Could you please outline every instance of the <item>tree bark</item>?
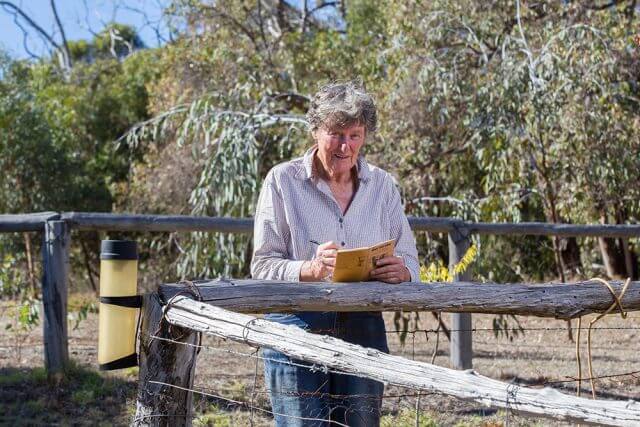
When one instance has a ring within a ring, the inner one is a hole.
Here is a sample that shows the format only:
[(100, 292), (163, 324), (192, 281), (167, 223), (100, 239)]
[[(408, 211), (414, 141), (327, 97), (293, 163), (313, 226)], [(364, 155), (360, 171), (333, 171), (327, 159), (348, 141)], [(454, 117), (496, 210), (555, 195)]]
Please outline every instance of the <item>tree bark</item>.
[[(626, 273), (626, 269), (624, 255), (620, 249), (616, 244), (616, 239), (605, 237), (599, 237), (598, 240), (600, 250), (607, 274), (611, 278), (615, 278), (617, 279), (625, 277)], [(603, 212), (600, 217), (600, 224), (608, 224), (607, 214)]]

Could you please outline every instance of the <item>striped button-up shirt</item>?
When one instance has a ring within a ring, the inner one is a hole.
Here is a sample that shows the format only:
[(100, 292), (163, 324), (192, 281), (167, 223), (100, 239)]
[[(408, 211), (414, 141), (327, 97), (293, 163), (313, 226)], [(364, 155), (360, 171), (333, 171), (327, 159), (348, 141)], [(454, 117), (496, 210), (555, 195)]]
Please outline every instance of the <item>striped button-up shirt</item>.
[(405, 215), (399, 192), (391, 175), (384, 170), (368, 164), (362, 156), (357, 159), (358, 183), (356, 191), (347, 211), (343, 214), (327, 183), (316, 176), (313, 166), (313, 158), (316, 151), (315, 147), (306, 152), (304, 156), (275, 166), (266, 176), (257, 204), (254, 227), (254, 250), (251, 268), (252, 278), (291, 281), (299, 281), (302, 263), (313, 259), (318, 246), (310, 241), (321, 242), (333, 241), (344, 249), (370, 246), (386, 240), (396, 239), (395, 255), (402, 257), (413, 281), (419, 281), (419, 265), (415, 240)]

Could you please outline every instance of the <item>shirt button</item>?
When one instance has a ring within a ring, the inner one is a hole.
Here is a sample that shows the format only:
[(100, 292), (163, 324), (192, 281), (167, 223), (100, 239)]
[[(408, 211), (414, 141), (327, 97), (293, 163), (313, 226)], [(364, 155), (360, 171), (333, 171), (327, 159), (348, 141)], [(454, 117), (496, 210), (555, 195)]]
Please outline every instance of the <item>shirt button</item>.
[(339, 221), (339, 223), (343, 223), (343, 218), (340, 218)]
[(343, 242), (345, 241), (341, 242), (341, 246), (345, 246), (345, 242)]

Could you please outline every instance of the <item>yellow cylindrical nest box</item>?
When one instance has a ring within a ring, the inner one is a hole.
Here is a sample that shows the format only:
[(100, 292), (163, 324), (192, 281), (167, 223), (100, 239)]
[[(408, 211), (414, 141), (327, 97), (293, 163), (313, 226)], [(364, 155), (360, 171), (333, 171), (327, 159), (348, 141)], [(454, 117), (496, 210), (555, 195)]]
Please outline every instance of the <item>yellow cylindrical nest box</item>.
[(136, 339), (138, 311), (141, 306), (141, 297), (137, 295), (137, 273), (138, 255), (136, 242), (123, 240), (102, 240), (101, 247), (99, 324), (98, 355), (99, 370), (111, 370), (137, 366)]

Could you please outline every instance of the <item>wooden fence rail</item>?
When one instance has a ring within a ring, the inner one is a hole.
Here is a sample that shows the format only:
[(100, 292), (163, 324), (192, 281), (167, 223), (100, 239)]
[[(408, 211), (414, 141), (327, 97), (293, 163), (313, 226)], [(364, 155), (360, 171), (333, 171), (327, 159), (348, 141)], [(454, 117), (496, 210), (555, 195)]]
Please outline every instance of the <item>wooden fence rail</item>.
[(199, 231), (233, 233), (253, 233), (253, 219), (247, 218), (208, 217), (186, 216), (115, 214), (101, 213), (62, 213), (61, 218), (71, 224), (73, 228), (80, 230), (98, 230), (132, 232), (192, 232)]
[[(163, 311), (169, 323), (188, 330), (196, 331), (258, 347), (271, 348), (284, 353), (294, 359), (395, 385), (443, 394), (521, 413), (580, 423), (629, 426), (640, 424), (640, 403), (632, 401), (612, 401), (594, 400), (567, 395), (550, 388), (537, 389), (504, 383), (478, 374), (472, 371), (458, 371), (383, 353), (374, 349), (361, 347), (332, 337), (312, 334), (292, 325), (282, 325), (243, 314), (228, 311), (178, 294), (166, 309), (150, 307), (146, 309), (158, 313)], [(175, 405), (190, 401), (196, 348), (171, 342), (171, 336), (158, 336), (155, 342), (165, 342), (175, 353), (158, 355), (158, 351), (149, 351), (144, 357), (149, 366), (141, 366), (137, 412), (134, 425), (165, 425), (170, 418), (172, 425), (190, 425), (190, 407)], [(159, 329), (156, 324), (149, 324), (145, 329), (148, 340), (152, 340)], [(188, 365), (172, 366), (172, 360), (188, 360)], [(176, 368), (187, 375), (176, 376), (172, 373)]]
[[(502, 284), (463, 282), (451, 283), (406, 283), (391, 285), (379, 282), (357, 283), (303, 283), (251, 280), (224, 279), (224, 280), (194, 282), (203, 301), (224, 309), (242, 313), (289, 312), (308, 311), (440, 311), (460, 313), (510, 314), (569, 319), (593, 313), (605, 312), (615, 301), (608, 289), (600, 283), (589, 281), (573, 283), (547, 284)], [(621, 301), (625, 311), (640, 311), (640, 282), (631, 282)], [(163, 301), (168, 301), (178, 293), (191, 292), (184, 284), (166, 284), (159, 287), (158, 292)], [(612, 286), (617, 294), (622, 290), (621, 282), (612, 282)]]
[[(0, 214), (0, 232), (15, 232), (42, 231), (47, 220), (61, 219), (74, 229), (81, 230), (173, 232), (188, 232), (199, 231), (241, 233), (251, 233), (253, 229), (253, 218), (204, 217), (180, 215), (151, 215), (73, 212), (58, 213), (54, 212), (44, 212), (29, 214)], [(470, 234), (491, 235), (529, 235), (571, 237), (600, 237), (633, 238), (640, 237), (640, 225), (593, 225), (555, 224), (534, 222), (524, 223), (492, 223), (464, 221), (452, 218), (408, 217), (412, 230), (440, 233), (448, 233), (465, 227)]]
[[(227, 232), (232, 233), (253, 233), (253, 218), (198, 217), (190, 216), (146, 215), (71, 212), (61, 214), (61, 218), (71, 223), (74, 228), (97, 230), (170, 232), (177, 231), (189, 232), (194, 231)], [(535, 222), (527, 223), (476, 223), (450, 218), (409, 217), (409, 222), (413, 231), (422, 231), (444, 233), (449, 233), (466, 227), (468, 233), (486, 235), (537, 235), (567, 237), (614, 237), (627, 238), (640, 237), (640, 225), (584, 225), (539, 223)]]
[(22, 214), (4, 214), (0, 215), (0, 232), (22, 232), (43, 231), (46, 222), (50, 220), (60, 220), (60, 214), (55, 212), (40, 212), (42, 213)]
[[(252, 233), (253, 219), (246, 218), (197, 217), (193, 216), (122, 214), (74, 212), (39, 212), (41, 213), (0, 215), (0, 232), (43, 232), (44, 247), (57, 249), (43, 252), (43, 266), (57, 266), (44, 268), (43, 289), (50, 283), (65, 287), (64, 293), (45, 290), (44, 311), (48, 319), (66, 319), (66, 291), (69, 242), (72, 230), (92, 230), (134, 232), (192, 232), (196, 231), (234, 233)], [(631, 238), (640, 237), (640, 225), (587, 225), (532, 223), (477, 223), (448, 218), (409, 217), (409, 222), (413, 230), (450, 234), (450, 263), (457, 263), (469, 244), (470, 234), (495, 235), (537, 235), (571, 237), (608, 237)], [(467, 331), (471, 323), (470, 313), (452, 314), (453, 323), (457, 331), (452, 337), (452, 365), (461, 369), (471, 368), (471, 332)], [(59, 372), (67, 362), (66, 328), (55, 326), (55, 331), (48, 330), (58, 323), (44, 319), (45, 353), (59, 357), (46, 357), (46, 366), (49, 372)], [(60, 246), (48, 240), (55, 234), (45, 233), (47, 225), (50, 229), (57, 220), (65, 223), (66, 243)], [(457, 279), (470, 280), (470, 272), (466, 272), (466, 276)]]

